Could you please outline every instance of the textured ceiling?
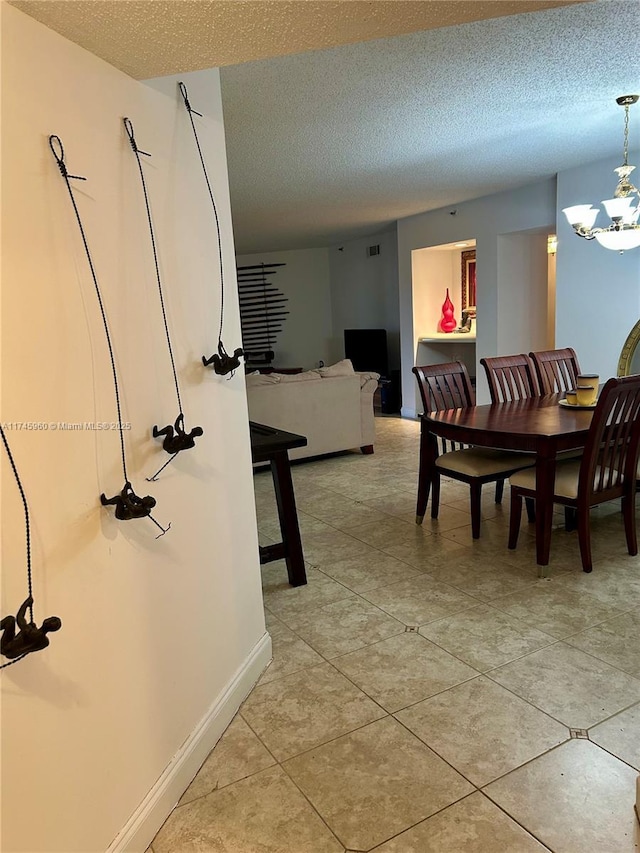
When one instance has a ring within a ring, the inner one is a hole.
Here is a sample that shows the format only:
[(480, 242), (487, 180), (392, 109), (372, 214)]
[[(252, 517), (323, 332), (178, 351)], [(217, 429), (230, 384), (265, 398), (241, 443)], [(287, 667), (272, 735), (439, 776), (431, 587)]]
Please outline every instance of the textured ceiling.
[(563, 5), (581, 0), (374, 0), (204, 0), (12, 0), (11, 4), (134, 77), (141, 79), (215, 67), (363, 41)]
[[(554, 8), (544, 2), (421, 2), (278, 0), (271, 2), (164, 0), (16, 0), (12, 3), (132, 75), (144, 77), (189, 71), (276, 53), (307, 52), (222, 67), (221, 74), (235, 239), (239, 253), (331, 245), (384, 228), (399, 218), (529, 183), (573, 166), (622, 153), (623, 110), (614, 103), (616, 95), (640, 92), (639, 47), (640, 3), (636, 0), (599, 0)], [(640, 104), (631, 113), (631, 149), (640, 144)], [(458, 14), (488, 18), (456, 25)], [(412, 29), (420, 32), (377, 39)], [(338, 41), (342, 46), (312, 50)]]
[[(624, 111), (614, 102), (617, 95), (640, 92), (640, 4), (635, 0), (601, 0), (594, 2), (463, 25), (224, 68), (221, 74), (234, 229), (239, 253), (329, 245), (372, 233), (397, 219), (551, 177), (559, 171), (609, 156), (622, 156)], [(630, 143), (636, 150), (640, 142), (640, 104), (631, 113)], [(611, 174), (612, 194), (617, 179)]]

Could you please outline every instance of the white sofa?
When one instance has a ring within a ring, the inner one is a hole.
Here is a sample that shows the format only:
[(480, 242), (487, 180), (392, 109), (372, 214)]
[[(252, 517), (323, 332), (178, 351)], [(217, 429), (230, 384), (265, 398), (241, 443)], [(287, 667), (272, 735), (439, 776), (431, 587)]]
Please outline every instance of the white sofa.
[(265, 375), (249, 374), (246, 378), (249, 420), (306, 436), (307, 446), (289, 451), (290, 459), (300, 459), (359, 447), (363, 453), (372, 453), (375, 440), (373, 397), (380, 376), (376, 373), (355, 373), (349, 360), (329, 367), (292, 375), (274, 373)]

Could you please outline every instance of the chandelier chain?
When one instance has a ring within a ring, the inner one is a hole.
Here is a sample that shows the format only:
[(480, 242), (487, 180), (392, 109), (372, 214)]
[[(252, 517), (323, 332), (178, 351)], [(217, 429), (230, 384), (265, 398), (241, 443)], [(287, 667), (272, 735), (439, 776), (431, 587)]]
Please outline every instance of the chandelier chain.
[(623, 165), (626, 166), (628, 165), (628, 142), (629, 120), (629, 106), (627, 103), (625, 106), (625, 115), (624, 136), (623, 159)]

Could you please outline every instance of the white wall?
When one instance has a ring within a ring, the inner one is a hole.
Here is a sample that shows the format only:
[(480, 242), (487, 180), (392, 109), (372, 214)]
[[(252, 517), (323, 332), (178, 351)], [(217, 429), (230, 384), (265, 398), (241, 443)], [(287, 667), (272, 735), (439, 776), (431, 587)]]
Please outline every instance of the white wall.
[(462, 318), (461, 307), (460, 250), (419, 249), (412, 253), (412, 291), (414, 322), (414, 331), (417, 338), (429, 336), (439, 331), (439, 324), (442, 317), (442, 305), (445, 301), (447, 288), (454, 307), (454, 317), (459, 324)]
[(320, 360), (330, 363), (341, 357), (333, 346), (333, 332), (331, 310), (331, 292), (329, 280), (329, 254), (326, 248), (244, 255), (238, 256), (235, 263), (240, 266), (264, 263), (284, 263), (269, 280), (289, 299), (284, 308), (290, 312), (286, 318), (274, 349), (275, 354), (274, 367), (302, 367), (306, 369), (317, 367)]
[[(241, 374), (228, 381), (203, 368), (199, 359), (215, 347), (219, 284), (209, 204), (182, 104), (121, 73), (2, 2), (2, 420), (45, 422), (115, 421), (114, 400), (106, 346), (95, 295), (66, 189), (46, 142), (50, 132), (62, 137), (70, 171), (89, 178), (75, 189), (102, 289), (120, 369), (130, 477), (137, 491), (157, 497), (156, 517), (173, 528), (159, 541), (149, 520), (120, 522), (98, 502), (101, 491), (112, 495), (122, 488), (117, 432), (9, 430), (8, 435), (31, 508), (36, 621), (58, 614), (64, 625), (48, 647), (2, 672), (2, 850), (6, 853), (91, 853), (105, 850), (126, 824), (128, 835), (110, 849), (142, 850), (215, 741), (268, 656), (261, 602), (245, 390)], [(132, 118), (140, 146), (154, 155), (145, 168), (154, 212), (168, 308), (188, 425), (200, 424), (206, 429), (196, 448), (178, 458), (154, 485), (144, 481), (167, 457), (150, 435), (151, 425), (171, 422), (177, 414), (135, 162), (122, 128), (122, 116)], [(214, 71), (186, 77), (194, 106), (206, 115), (198, 122), (220, 210), (228, 279), (232, 285), (234, 260), (218, 73)], [(2, 452), (2, 615), (15, 612), (26, 595), (23, 513), (17, 489)], [(227, 295), (227, 341), (239, 340), (238, 303), (232, 286)], [(154, 790), (142, 813), (138, 806)]]
[[(344, 353), (344, 329), (383, 328), (387, 330), (387, 340), (390, 371), (400, 368), (400, 340), (397, 255), (397, 236), (396, 228), (331, 247), (329, 251), (334, 347), (340, 358)], [(367, 247), (380, 244), (380, 255), (367, 257)]]
[[(556, 346), (572, 346), (577, 352), (582, 369), (606, 377), (616, 375), (618, 358), (627, 336), (640, 316), (640, 247), (621, 254), (605, 249), (596, 242), (577, 237), (561, 212), (562, 208), (580, 203), (599, 205), (601, 200), (612, 198), (618, 177), (612, 170), (621, 164), (619, 157), (588, 164), (560, 173), (558, 177), (558, 236), (556, 302), (557, 306)], [(629, 153), (629, 162), (640, 166), (640, 149)], [(605, 226), (608, 220), (603, 211), (596, 222), (596, 226)]]
[(547, 309), (549, 298), (547, 240), (547, 233), (537, 234), (511, 234), (498, 236), (498, 279), (499, 285), (498, 308), (498, 354), (511, 354), (551, 348), (547, 328)]
[[(413, 327), (412, 252), (416, 249), (476, 238), (477, 263), (477, 322), (476, 359), (499, 354), (498, 300), (501, 291), (506, 285), (498, 261), (498, 236), (537, 229), (553, 231), (555, 226), (556, 179), (550, 179), (529, 186), (409, 217), (398, 222), (398, 255), (403, 401), (415, 400), (414, 378), (411, 371), (414, 361), (416, 335)], [(488, 393), (482, 373), (478, 371), (478, 402), (488, 401)], [(405, 402), (402, 411), (405, 416), (415, 416), (415, 409)], [(500, 324), (513, 322), (513, 318), (501, 316)], [(522, 310), (516, 302), (515, 309)]]

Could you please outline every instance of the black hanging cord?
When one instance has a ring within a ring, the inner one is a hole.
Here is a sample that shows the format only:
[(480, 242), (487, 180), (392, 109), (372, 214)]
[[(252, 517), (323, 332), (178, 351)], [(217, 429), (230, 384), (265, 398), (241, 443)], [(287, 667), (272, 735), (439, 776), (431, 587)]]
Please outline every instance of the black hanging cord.
[(193, 110), (189, 101), (187, 89), (183, 82), (179, 82), (179, 90), (181, 94), (190, 120), (197, 149), (214, 213), (217, 237), (221, 284), (221, 301), (217, 353), (208, 358), (202, 356), (203, 365), (208, 366), (213, 363), (215, 372), (221, 375), (230, 374), (230, 379), (240, 365), (240, 358), (243, 354), (243, 349), (237, 348), (232, 356), (228, 354), (222, 341), (222, 337), (224, 314), (224, 278), (221, 231), (219, 218), (216, 204), (195, 124), (193, 114), (203, 117), (201, 113)]
[[(50, 617), (46, 620), (41, 629), (37, 629), (34, 622), (31, 552), (30, 518), (27, 500), (4, 430), (0, 423), (0, 433), (20, 494), (23, 503), (25, 519), (27, 575), (28, 596), (21, 608), (24, 620), (27, 608), (29, 612), (29, 623), (27, 627), (27, 635), (12, 637), (15, 629), (15, 621), (13, 617), (6, 617), (2, 620), (3, 636), (1, 645), (3, 655), (8, 649), (9, 655), (15, 659), (0, 665), (0, 670), (18, 662), (31, 652), (45, 647), (50, 643), (45, 635), (49, 631), (58, 630), (62, 622), (56, 617)], [(4, 631), (11, 624), (12, 638), (15, 647), (16, 641), (21, 642), (18, 648), (17, 655), (11, 652), (10, 643), (6, 641)], [(34, 642), (37, 635), (39, 642)], [(23, 627), (18, 619), (19, 627)]]
[(116, 517), (120, 520), (148, 517), (161, 529), (163, 535), (171, 527), (163, 528), (151, 515), (151, 509), (155, 506), (156, 500), (150, 496), (142, 498), (136, 495), (130, 483), (127, 470), (124, 437), (119, 388), (114, 353), (105, 310), (83, 225), (69, 179), (86, 180), (86, 178), (69, 174), (64, 161), (64, 149), (59, 136), (51, 134), (49, 138), (49, 145), (66, 185), (81, 235), (99, 305), (109, 352), (117, 410), (121, 457), (124, 480), (124, 486), (121, 492), (112, 498), (107, 498), (104, 493), (99, 497), (103, 506), (116, 505)]
[(124, 117), (123, 121), (124, 127), (137, 162), (144, 198), (155, 268), (156, 277), (167, 344), (173, 375), (179, 414), (174, 426), (169, 425), (160, 430), (157, 426), (153, 427), (153, 437), (166, 436), (163, 445), (164, 449), (171, 454), (171, 459), (160, 468), (148, 481), (155, 481), (160, 473), (175, 457), (180, 451), (194, 447), (195, 443), (194, 436), (203, 435), (202, 427), (196, 427), (187, 434), (184, 430), (184, 417), (176, 368), (167, 317), (163, 291), (155, 236), (148, 193), (140, 155), (151, 157), (149, 153), (138, 148), (133, 125), (129, 117)]
[(114, 354), (104, 306), (88, 244), (79, 212), (70, 183), (70, 179), (86, 180), (86, 178), (69, 174), (64, 161), (64, 149), (60, 138), (56, 135), (49, 135), (49, 145), (66, 185), (80, 231), (94, 286), (99, 305), (108, 347), (111, 365), (118, 419), (118, 425), (123, 473), (125, 482), (129, 480), (126, 465), (125, 449), (119, 389)]
[(143, 170), (140, 155), (151, 156), (148, 152), (143, 151), (138, 148), (135, 138), (133, 125), (129, 117), (124, 117), (123, 123), (133, 152), (136, 158), (144, 197), (154, 260), (155, 270), (166, 338), (170, 358), (174, 381), (179, 412), (183, 412), (173, 351), (168, 324), (160, 273), (157, 250), (148, 194)]

